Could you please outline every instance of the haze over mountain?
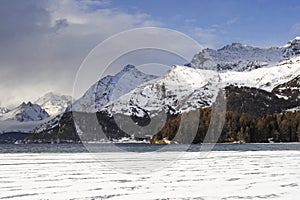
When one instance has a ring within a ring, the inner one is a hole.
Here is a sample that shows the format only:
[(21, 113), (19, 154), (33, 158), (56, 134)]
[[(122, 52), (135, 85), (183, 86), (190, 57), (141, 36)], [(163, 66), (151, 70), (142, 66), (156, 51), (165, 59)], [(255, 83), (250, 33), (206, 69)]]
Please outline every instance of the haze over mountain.
[(26, 103), (24, 102), (18, 106), (14, 108), (10, 109), (4, 108), (0, 108), (0, 132), (31, 132), (35, 128), (48, 121), (53, 117), (64, 112), (68, 105), (72, 104), (72, 97), (64, 95), (59, 95), (51, 92), (44, 95), (37, 100), (33, 103), (30, 102)]

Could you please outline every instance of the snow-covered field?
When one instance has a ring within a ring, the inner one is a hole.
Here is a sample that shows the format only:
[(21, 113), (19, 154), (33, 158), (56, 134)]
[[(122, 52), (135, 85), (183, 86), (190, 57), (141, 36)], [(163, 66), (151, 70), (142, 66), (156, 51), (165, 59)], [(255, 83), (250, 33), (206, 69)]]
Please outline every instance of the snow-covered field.
[[(127, 153), (99, 153), (97, 157), (109, 158), (105, 164), (94, 159), (93, 155), (86, 153), (15, 153), (0, 154), (0, 199), (117, 199), (191, 199), (221, 199), (225, 200), (234, 199), (282, 199), (286, 200), (299, 198), (300, 184), (300, 151), (213, 151), (203, 157), (199, 152), (185, 152), (180, 159), (170, 165), (166, 165), (163, 169), (150, 173), (142, 173), (138, 175), (134, 173), (123, 173), (111, 167), (107, 167), (108, 162), (131, 163), (123, 157)], [(178, 152), (161, 152), (162, 159), (169, 154), (178, 154)], [(159, 161), (149, 158), (147, 164), (152, 165)], [(144, 170), (136, 168), (131, 172)], [(133, 165), (139, 161), (133, 160)]]

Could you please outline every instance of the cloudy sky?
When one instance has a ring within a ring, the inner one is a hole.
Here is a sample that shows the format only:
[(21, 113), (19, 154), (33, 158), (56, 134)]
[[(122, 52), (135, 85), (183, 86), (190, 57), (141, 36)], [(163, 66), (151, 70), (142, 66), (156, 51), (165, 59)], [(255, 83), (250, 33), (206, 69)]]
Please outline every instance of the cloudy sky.
[(264, 47), (278, 45), (283, 45), (289, 40), (300, 34), (300, 2), (296, 0), (285, 1), (267, 0), (248, 0), (243, 1), (235, 0), (220, 1), (212, 0), (192, 0), (186, 1), (162, 0), (104, 0), (96, 1), (88, 0), (84, 1), (60, 0), (55, 1), (39, 0), (1, 0), (0, 13), (0, 106), (13, 106), (25, 101), (34, 100), (45, 93), (51, 91), (66, 94), (72, 94), (72, 89), (75, 77), (79, 67), (90, 51), (98, 44), (109, 37), (122, 31), (140, 27), (160, 27), (172, 29), (183, 32), (197, 41), (202, 45), (207, 47), (218, 48), (233, 42), (239, 42), (251, 45)]

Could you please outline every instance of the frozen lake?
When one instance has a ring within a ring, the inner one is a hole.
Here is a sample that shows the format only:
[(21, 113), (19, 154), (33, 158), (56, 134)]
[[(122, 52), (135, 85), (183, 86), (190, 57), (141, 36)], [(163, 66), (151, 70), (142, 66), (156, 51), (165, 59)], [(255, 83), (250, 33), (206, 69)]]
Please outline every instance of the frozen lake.
[[(152, 199), (221, 199), (225, 200), (236, 199), (298, 199), (300, 188), (300, 150), (276, 150), (268, 151), (264, 150), (252, 151), (247, 150), (239, 151), (233, 150), (228, 149), (202, 153), (194, 151), (186, 152), (169, 151), (149, 154), (145, 153), (137, 153), (130, 156), (125, 152), (105, 152), (93, 154), (84, 152), (68, 153), (0, 153), (0, 199), (122, 199)], [(156, 170), (149, 172), (144, 170), (149, 166), (154, 166)], [(168, 158), (177, 158), (171, 160)]]

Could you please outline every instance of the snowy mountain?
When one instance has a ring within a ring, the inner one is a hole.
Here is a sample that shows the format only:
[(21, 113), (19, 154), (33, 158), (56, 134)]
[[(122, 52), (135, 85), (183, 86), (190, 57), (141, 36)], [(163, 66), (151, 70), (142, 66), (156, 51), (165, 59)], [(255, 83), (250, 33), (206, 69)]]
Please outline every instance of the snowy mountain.
[(68, 108), (68, 110), (76, 111), (81, 112), (95, 112), (99, 110), (102, 106), (115, 99), (127, 93), (139, 85), (143, 83), (151, 80), (157, 78), (157, 76), (145, 74), (137, 69), (132, 65), (126, 65), (120, 72), (113, 76), (109, 75), (103, 78), (90, 87), (84, 95), (72, 104), (72, 108)]
[(203, 107), (211, 105), (217, 93), (215, 80), (219, 80), (218, 73), (213, 71), (195, 69), (176, 65), (178, 66), (173, 66), (167, 74), (161, 78), (153, 80), (139, 86), (135, 89), (103, 107), (102, 111), (106, 111), (111, 114), (120, 113), (127, 115), (132, 115), (140, 117), (144, 117), (146, 115), (151, 115), (163, 110), (172, 114), (189, 110), (198, 107)]
[(265, 90), (271, 92), (275, 87), (279, 85), (287, 82), (295, 78), (300, 75), (300, 57), (298, 56), (285, 61), (281, 62), (276, 65), (272, 67), (266, 68), (261, 68), (246, 72), (239, 72), (229, 71), (224, 73), (220, 73), (221, 78), (224, 85), (229, 85), (231, 84), (239, 86), (245, 86), (257, 88)]
[(195, 68), (202, 69), (207, 69), (219, 71), (248, 71), (259, 68), (264, 67), (270, 67), (276, 65), (277, 63), (286, 59), (289, 59), (300, 54), (300, 37), (296, 37), (295, 39), (288, 42), (288, 44), (282, 47), (260, 48), (241, 44), (239, 43), (233, 43), (222, 48), (217, 50), (211, 49), (205, 49), (200, 52), (194, 56), (192, 60), (188, 66)]
[(49, 117), (49, 114), (37, 104), (33, 104), (30, 102), (27, 103), (23, 102), (22, 104), (6, 113), (1, 116), (0, 120), (13, 120), (21, 122), (34, 121), (39, 121), (45, 119)]
[(296, 38), (288, 42), (283, 48), (283, 56), (288, 59), (289, 58), (296, 57), (294, 56), (299, 56), (300, 54), (300, 37), (296, 37)]
[(48, 92), (50, 93), (47, 93), (43, 96), (36, 100), (34, 103), (39, 105), (51, 116), (55, 116), (59, 114), (64, 112), (68, 106), (72, 103), (72, 98), (71, 96), (63, 95), (56, 94), (52, 92)]
[(54, 129), (58, 126), (59, 122), (60, 121), (62, 116), (63, 116), (63, 113), (59, 114), (53, 117), (49, 118), (49, 120), (45, 121), (42, 123), (38, 124), (38, 126), (33, 127), (32, 131), (33, 130), (35, 132), (41, 132), (47, 130), (48, 130), (49, 133), (50, 131), (50, 130)]
[(19, 132), (26, 133), (31, 132), (34, 128), (39, 126), (47, 121), (49, 116), (47, 112), (38, 105), (37, 104), (33, 104), (30, 102), (26, 103), (23, 103), (17, 107), (5, 113), (1, 116), (0, 117), (0, 133)]
[(8, 112), (10, 110), (8, 108), (4, 107), (0, 107), (0, 117), (4, 114)]
[[(272, 67), (255, 69), (255, 70), (243, 72), (230, 71), (219, 73), (211, 70), (195, 69), (184, 66), (175, 66), (162, 78), (151, 81), (140, 86), (116, 100), (111, 102), (103, 107), (102, 111), (111, 114), (121, 113), (130, 116), (134, 116), (143, 117), (153, 113), (163, 110), (163, 109), (171, 113), (180, 113), (188, 111), (195, 108), (211, 106), (218, 91), (218, 88), (224, 88), (229, 85), (253, 87), (270, 92), (277, 86), (290, 81), (300, 76), (300, 57), (296, 57), (280, 63)], [(277, 97), (282, 97), (279, 93)]]
[(13, 109), (9, 110), (4, 108), (0, 110), (0, 133), (18, 132), (27, 133), (31, 132), (42, 125), (45, 124), (49, 125), (49, 123), (54, 121), (58, 119), (59, 114), (63, 113), (66, 109), (68, 105), (70, 105), (72, 101), (72, 97), (64, 95), (58, 95), (50, 92), (41, 97), (33, 103), (29, 102), (27, 103), (23, 103), (17, 107)]

